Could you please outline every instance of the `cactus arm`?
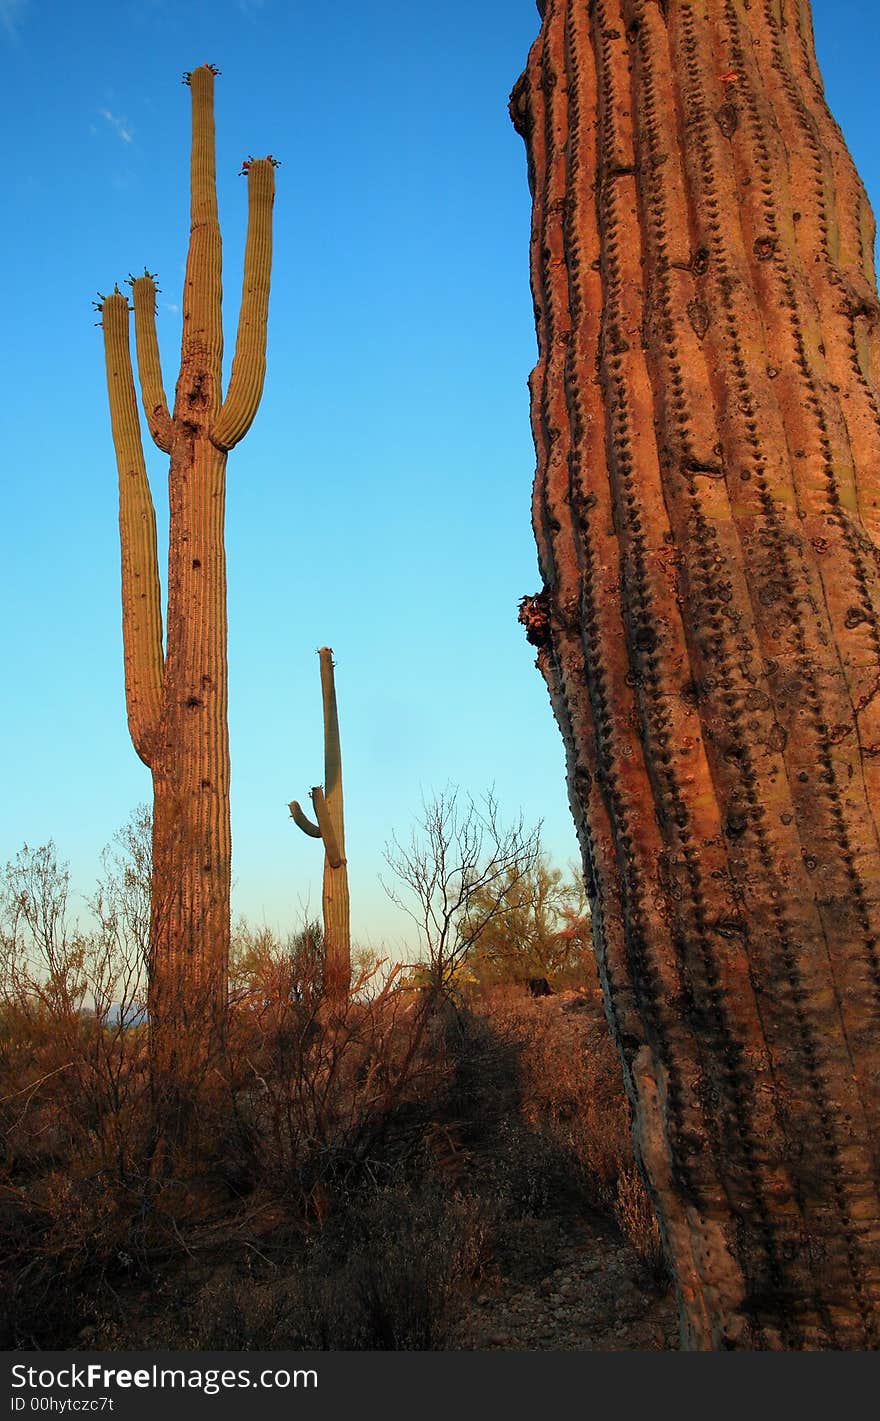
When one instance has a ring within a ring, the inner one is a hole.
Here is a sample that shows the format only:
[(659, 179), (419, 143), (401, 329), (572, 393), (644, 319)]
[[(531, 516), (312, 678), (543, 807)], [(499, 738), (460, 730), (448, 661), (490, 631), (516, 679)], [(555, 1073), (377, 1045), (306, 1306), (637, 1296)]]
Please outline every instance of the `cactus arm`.
[(325, 787), (328, 798), (338, 798), (340, 813), (342, 805), (341, 756), (338, 716), (333, 669), (332, 649), (324, 647), (319, 649), (320, 668), (324, 722), (325, 766)]
[(311, 796), (319, 828), (320, 835), (324, 843), (326, 856), (331, 868), (336, 869), (340, 868), (345, 860), (340, 850), (335, 829), (331, 817), (323, 789), (319, 785), (311, 790)]
[(192, 96), (191, 203), (191, 227), (183, 297), (183, 329), (180, 372), (175, 401), (175, 418), (184, 423), (198, 423), (201, 410), (213, 416), (220, 404), (223, 340), (221, 306), (221, 243), (216, 194), (213, 94), (215, 72), (210, 65), (202, 65), (187, 76)]
[[(319, 652), (324, 728), (324, 789), (320, 797), (327, 830), (324, 836), (331, 868), (336, 869), (345, 863), (344, 818), (341, 753), (332, 650), (328, 647), (321, 647)], [(337, 863), (329, 850), (327, 832), (331, 835)], [(318, 813), (318, 803), (313, 792), (312, 799)]]
[(118, 467), (125, 685), (128, 722), (133, 744), (140, 758), (149, 766), (160, 715), (164, 666), (155, 515), (143, 455), (129, 343), (129, 309), (126, 297), (117, 290), (103, 301), (101, 306), (112, 433)]
[(298, 801), (292, 801), (289, 805), (290, 814), (297, 826), (306, 834), (312, 837), (321, 838), (321, 830), (318, 825), (312, 823), (305, 814), (301, 806)]
[(248, 192), (249, 210), (242, 297), (235, 352), (227, 394), (211, 432), (212, 441), (221, 449), (230, 449), (248, 432), (259, 405), (265, 379), (267, 322), (272, 250), (272, 210), (274, 199), (274, 159), (250, 160), (248, 168)]
[(146, 271), (143, 276), (130, 280), (133, 296), (138, 371), (140, 378), (143, 408), (152, 438), (161, 450), (170, 454), (173, 428), (164, 390), (156, 329), (156, 289), (154, 277)]

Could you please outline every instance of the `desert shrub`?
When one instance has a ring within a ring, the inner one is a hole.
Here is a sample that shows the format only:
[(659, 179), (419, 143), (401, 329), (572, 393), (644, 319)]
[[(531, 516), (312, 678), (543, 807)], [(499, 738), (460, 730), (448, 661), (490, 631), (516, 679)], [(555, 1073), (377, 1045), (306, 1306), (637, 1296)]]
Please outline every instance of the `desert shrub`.
[(483, 888), (471, 894), (466, 911), (474, 931), (467, 964), (474, 979), (486, 985), (525, 981), (531, 978), (547, 978), (558, 988), (595, 984), (597, 977), (592, 937), (592, 923), (582, 879), (575, 869), (567, 880), (561, 870), (552, 866), (545, 854), (540, 853), (524, 873), (506, 872), (501, 890), (488, 899)]
[(54, 1309), (53, 1278), (60, 1272), (73, 1289), (81, 1273), (104, 1269), (128, 1237), (130, 1219), (141, 1207), (138, 1184), (144, 1173), (144, 1145), (148, 1135), (149, 1092), (144, 1031), (127, 1024), (142, 1011), (143, 957), (103, 897), (94, 928), (85, 934), (68, 918), (69, 874), (50, 843), (32, 851), (26, 845), (0, 876), (0, 1130), (4, 1144), (0, 1178), (0, 1243), (9, 1327), (52, 1334)]
[(229, 1075), (232, 1132), (226, 1154), (236, 1157), (243, 1172), (290, 1197), (297, 1193), (302, 1210), (322, 1216), (330, 1206), (333, 1192), (355, 1176), (378, 1174), (418, 1151), (421, 1128), (431, 1117), (448, 1079), (439, 997), (399, 990), (393, 970), (377, 986), (378, 966), (368, 967), (354, 985), (349, 1001), (329, 1003), (323, 997), (320, 980), (278, 944), (271, 949), (264, 944), (264, 953), (238, 990), (229, 1030)]
[(0, 880), (0, 1243), (8, 1341), (13, 1345), (68, 1345), (81, 1295), (86, 1316), (89, 1296), (151, 1278), (208, 1234), (213, 1240), (231, 1232), (251, 1196), (274, 1200), (282, 1226), (309, 1227), (331, 1220), (363, 1181), (381, 1181), (409, 1158), (422, 1158), (421, 1132), (439, 1107), (446, 1074), (443, 1035), (431, 995), (404, 993), (374, 965), (366, 968), (348, 1003), (329, 1009), (322, 992), (323, 955), (320, 936), (311, 929), (281, 945), (265, 933), (250, 933), (235, 965), (224, 1064), (193, 1084), (181, 1128), (170, 1140), (161, 1134), (170, 1112), (152, 1077), (144, 998), (143, 903), (130, 900), (144, 881), (109, 876), (94, 903), (96, 925), (87, 935), (69, 922), (67, 870), (51, 846), (22, 852)]
[(287, 1263), (283, 1279), (257, 1284), (234, 1276), (212, 1280), (196, 1299), (191, 1315), (188, 1345), (209, 1349), (289, 1348), (327, 1350), (433, 1350), (443, 1347), (463, 1296), (471, 1290), (484, 1260), (488, 1237), (475, 1201), (449, 1195), (437, 1187), (416, 1189), (402, 1174), (385, 1185), (364, 1188), (349, 1198), (345, 1213), (311, 1237), (306, 1247)]
[[(654, 1275), (663, 1271), (656, 1223), (632, 1154), (620, 1069), (592, 989), (535, 1001), (521, 987), (432, 977), (418, 989), (374, 960), (366, 961), (347, 1003), (324, 999), (321, 929), (311, 924), (284, 940), (242, 925), (236, 934), (224, 1060), (194, 1086), (183, 1131), (163, 1140), (160, 1124), (169, 1114), (151, 1076), (144, 979), (148, 918), (144, 820), (109, 868), (92, 905), (95, 925), (86, 934), (68, 920), (68, 875), (51, 845), (24, 851), (0, 876), (0, 1328), (6, 1346), (69, 1347), (87, 1322), (106, 1346), (286, 1347), (424, 1349), (444, 1346), (456, 1307), (490, 1256), (525, 1277), (538, 1276), (557, 1235), (551, 1221), (562, 1211), (600, 1210), (616, 1224)], [(152, 1297), (160, 1318), (131, 1320), (134, 1295)]]

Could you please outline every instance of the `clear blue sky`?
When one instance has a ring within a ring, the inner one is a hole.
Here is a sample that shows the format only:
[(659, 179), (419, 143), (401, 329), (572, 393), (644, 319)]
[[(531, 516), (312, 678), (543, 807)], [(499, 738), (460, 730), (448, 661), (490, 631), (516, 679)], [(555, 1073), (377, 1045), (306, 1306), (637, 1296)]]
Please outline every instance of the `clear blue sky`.
[[(80, 889), (91, 889), (101, 847), (149, 792), (149, 776), (128, 741), (123, 696), (116, 482), (94, 296), (147, 265), (161, 280), (159, 328), (168, 391), (176, 381), (180, 294), (187, 243), (189, 95), (180, 74), (208, 60), (220, 66), (216, 105), (228, 357), (234, 344), (247, 202), (240, 161), (249, 153), (279, 156), (267, 382), (255, 426), (230, 458), (227, 527), (235, 910), (280, 927), (299, 924), (304, 902), (320, 908), (321, 847), (294, 828), (285, 805), (323, 777), (317, 646), (334, 646), (342, 732), (354, 936), (397, 952), (407, 929), (378, 886), (382, 845), (394, 830), (405, 836), (426, 794), (452, 780), (478, 793), (494, 784), (504, 814), (544, 822), (544, 843), (560, 865), (577, 853), (565, 792), (562, 744), (516, 615), (518, 598), (539, 586), (528, 513), (533, 463), (525, 380), (536, 355), (528, 277), (529, 206), (523, 149), (507, 118), (506, 99), (540, 23), (532, 0), (339, 0), (333, 5), (270, 0), (0, 0), (6, 215), (0, 231), (4, 282), (2, 595), (5, 627), (0, 860), (53, 836)], [(880, 207), (875, 98), (880, 12), (870, 0), (814, 0), (818, 48), (829, 97), (876, 205)], [(165, 459), (146, 441), (160, 532), (166, 528)]]

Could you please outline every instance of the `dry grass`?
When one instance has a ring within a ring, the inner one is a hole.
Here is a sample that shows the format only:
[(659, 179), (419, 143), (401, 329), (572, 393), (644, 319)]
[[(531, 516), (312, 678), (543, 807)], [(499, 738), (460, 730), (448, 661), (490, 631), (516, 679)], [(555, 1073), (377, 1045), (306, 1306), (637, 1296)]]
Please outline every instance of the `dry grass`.
[(516, 1059), (518, 1110), (505, 1116), (496, 1165), (508, 1173), (508, 1202), (517, 1202), (526, 1211), (541, 1211), (562, 1196), (612, 1218), (659, 1288), (666, 1285), (666, 1273), (656, 1216), (633, 1153), (629, 1108), (622, 1088), (621, 1068), (606, 1025), (598, 986), (590, 984), (555, 996), (534, 998), (515, 986), (499, 987), (474, 995), (473, 1008), (495, 1042), (504, 1042)]

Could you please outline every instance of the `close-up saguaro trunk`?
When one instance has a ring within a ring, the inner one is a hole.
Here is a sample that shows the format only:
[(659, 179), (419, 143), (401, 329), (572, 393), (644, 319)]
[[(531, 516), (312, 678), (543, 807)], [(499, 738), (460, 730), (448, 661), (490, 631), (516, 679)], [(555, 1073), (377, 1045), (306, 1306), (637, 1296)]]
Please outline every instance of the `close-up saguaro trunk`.
[(166, 633), (164, 651), (154, 512), (144, 461), (129, 345), (129, 306), (118, 289), (101, 301), (112, 428), (119, 474), (125, 686), (129, 726), (135, 750), (153, 773), (153, 858), (148, 1001), (154, 1065), (169, 1077), (185, 1069), (196, 1055), (201, 1068), (221, 1050), (226, 1009), (230, 921), (231, 850), (227, 710), (227, 630), (224, 522), (226, 454), (247, 432), (259, 404), (264, 380), (275, 163), (271, 158), (248, 161), (248, 230), (237, 342), (227, 394), (222, 393), (221, 243), (216, 198), (213, 99), (215, 70), (206, 64), (186, 76), (192, 94), (191, 233), (184, 287), (182, 353), (173, 411), (169, 414), (161, 373), (155, 321), (156, 285), (149, 272), (132, 280), (138, 363), (145, 416), (155, 443), (170, 456), (169, 489), (170, 518)]
[(521, 608), (565, 743), (569, 797), (583, 852), (605, 998), (633, 1106), (634, 1132), (677, 1289), (684, 1345), (693, 1348), (870, 1348), (880, 1344), (880, 480), (880, 374), (872, 215), (861, 181), (825, 100), (806, 0), (545, 0), (541, 28), (510, 102), (514, 123), (526, 142), (533, 207), (531, 274), (540, 354), (530, 382), (537, 463), (533, 516), (544, 588)]
[(312, 823), (297, 800), (289, 803), (290, 814), (297, 826), (309, 836), (322, 839), (325, 852), (322, 897), (324, 960), (324, 992), (330, 1000), (345, 1000), (351, 985), (350, 904), (345, 843), (341, 753), (332, 649), (323, 646), (319, 651), (324, 733), (324, 784), (310, 790), (317, 823)]

